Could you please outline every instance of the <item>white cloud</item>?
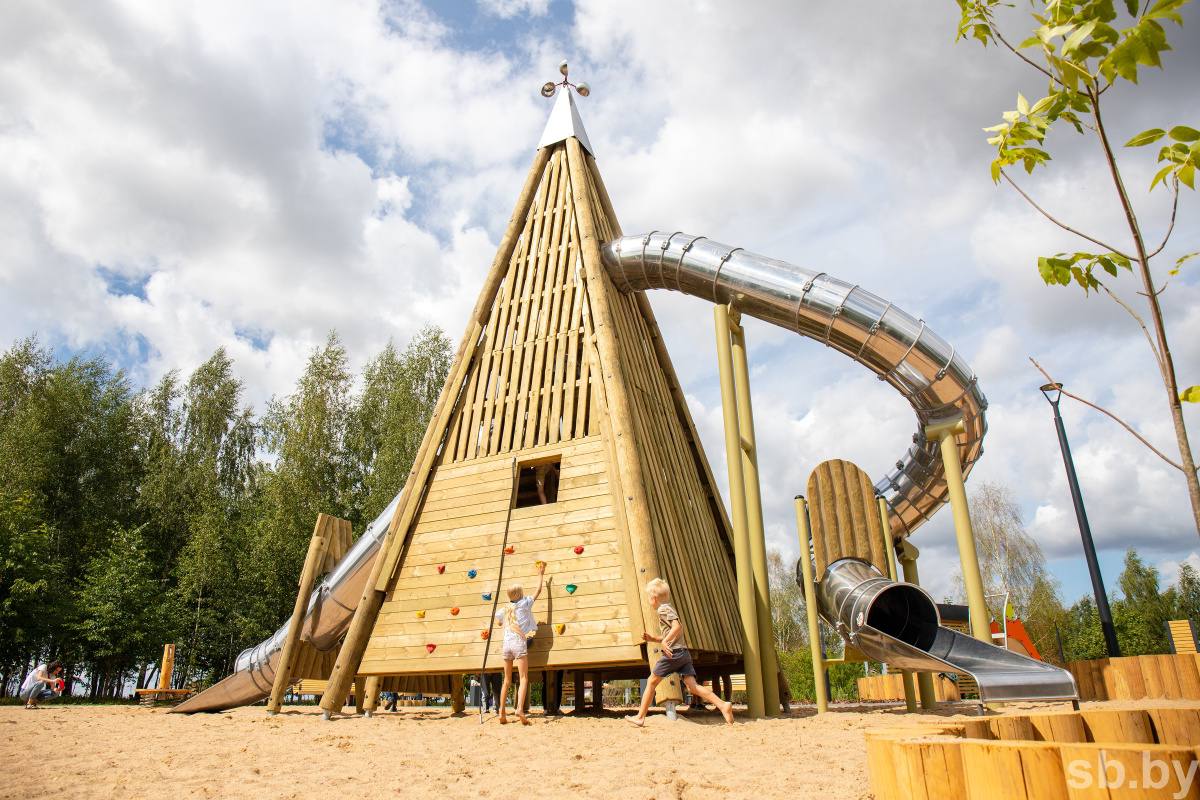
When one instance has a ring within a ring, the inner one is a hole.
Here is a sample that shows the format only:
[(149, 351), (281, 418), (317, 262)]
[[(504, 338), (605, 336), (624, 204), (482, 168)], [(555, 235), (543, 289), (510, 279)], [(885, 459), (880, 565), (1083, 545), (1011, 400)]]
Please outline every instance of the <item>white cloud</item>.
[[(1001, 480), (1014, 488), (1034, 536), (1056, 557), (1078, 554), (1078, 537), (1048, 408), (1035, 388), (1043, 381), (1024, 359), (1033, 354), (1072, 388), (1113, 408), (1169, 454), (1175, 445), (1163, 398), (1136, 326), (1107, 299), (1041, 285), (1035, 256), (1082, 246), (987, 177), (988, 150), (979, 129), (1041, 82), (1003, 54), (954, 42), (954, 10), (923, 12), (880, 1), (857, 13), (785, 2), (683, 5), (612, 0), (579, 3), (566, 40), (536, 22), (500, 42), (476, 40), (412, 2), (203, 3), (19, 4), (0, 13), (0, 339), (7, 343), (34, 330), (69, 349), (108, 348), (131, 354), (139, 380), (152, 381), (167, 368), (189, 369), (222, 344), (231, 350), (256, 402), (291, 387), (310, 348), (337, 327), (357, 363), (431, 320), (458, 337), (549, 110), (536, 91), (564, 55), (595, 91), (579, 105), (624, 229), (679, 228), (834, 273), (920, 316), (969, 358), (991, 403), (986, 453), (973, 479)], [(795, 553), (792, 497), (822, 459), (851, 458), (878, 476), (906, 449), (916, 423), (905, 403), (860, 368), (816, 344), (748, 323), (769, 543)], [(1063, 408), (1097, 542), (1103, 548), (1142, 547), (1162, 564), (1187, 558), (1195, 540), (1181, 478), (1111, 422), (1065, 400)], [(710, 307), (691, 298), (652, 297), (716, 473), (724, 474)], [(1049, 210), (1122, 245), (1127, 237), (1095, 156), (1070, 136), (1057, 139), (1051, 171), (1022, 181)], [(1199, 26), (1190, 17), (1162, 76), (1149, 72), (1137, 94), (1112, 90), (1110, 124), (1118, 141), (1200, 103), (1200, 87), (1185, 84)], [(1191, 270), (1163, 296), (1182, 380), (1200, 363), (1200, 284)], [(948, 517), (942, 513), (917, 535), (924, 577), (939, 598), (950, 591), (958, 564)], [(1124, 153), (1132, 195), (1154, 235), (1164, 227), (1165, 193), (1147, 196), (1149, 160)], [(565, 8), (540, 0), (487, 0), (482, 10), (503, 17), (552, 15)], [(1184, 193), (1171, 259), (1198, 240), (1197, 199)], [(106, 284), (118, 279), (141, 293), (118, 296)]]

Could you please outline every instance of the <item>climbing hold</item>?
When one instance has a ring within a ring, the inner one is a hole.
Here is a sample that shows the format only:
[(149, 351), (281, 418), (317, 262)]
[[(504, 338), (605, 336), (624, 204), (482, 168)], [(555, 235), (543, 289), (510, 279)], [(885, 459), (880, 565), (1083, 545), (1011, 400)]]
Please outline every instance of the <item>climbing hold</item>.
[(442, 574), (445, 572), (446, 566), (445, 564), (441, 564), (437, 565), (437, 570), (438, 574)]
[(489, 591), (489, 593), (483, 593), (481, 596), (484, 601), (489, 601), (492, 599), (492, 595)]
[(554, 625), (554, 629), (556, 634), (562, 634), (565, 628), (565, 624), (559, 623)]
[(481, 639), (485, 640), (489, 639), (490, 635), (490, 631), (486, 630), (482, 630), (480, 636), (481, 634)]
[(581, 546), (575, 546), (573, 549), (575, 554), (579, 555), (583, 553), (584, 551), (584, 547), (580, 545)]
[(432, 653), (436, 650), (437, 645), (433, 643), (427, 643), (426, 648), (428, 653)]
[(458, 607), (452, 607), (449, 612), (453, 615), (458, 615), (460, 612), (460, 608)]
[(474, 579), (477, 575), (477, 570), (473, 569), (469, 569), (466, 576), (470, 579)]
[(424, 619), (426, 615), (426, 610), (418, 610), (415, 612), (417, 619)]
[(508, 555), (515, 553), (515, 546), (508, 546), (504, 548), (504, 553)]
[(577, 585), (573, 584), (567, 584), (564, 588), (569, 594), (573, 594), (577, 589)]

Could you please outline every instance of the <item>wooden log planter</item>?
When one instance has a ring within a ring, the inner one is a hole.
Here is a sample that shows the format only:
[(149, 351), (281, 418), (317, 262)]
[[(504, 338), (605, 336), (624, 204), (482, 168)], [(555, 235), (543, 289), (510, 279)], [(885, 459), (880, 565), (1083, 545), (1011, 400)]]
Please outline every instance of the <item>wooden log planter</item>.
[(1200, 654), (1190, 654), (1148, 655), (1099, 659), (1071, 662), (1066, 665), (1076, 679), (1081, 701), (1164, 699), (1200, 700)]
[[(859, 700), (865, 702), (904, 701), (904, 690), (902, 674), (897, 672), (883, 675), (865, 677), (857, 679), (857, 684)], [(960, 695), (956, 683), (943, 676), (934, 676), (933, 686), (936, 700), (940, 702), (946, 701), (953, 702), (960, 700)]]
[(1084, 800), (1116, 798), (1185, 798), (1200, 800), (1200, 706), (1189, 707), (1150, 707), (1139, 709), (1106, 709), (1028, 714), (911, 725), (867, 731), (866, 740), (871, 789), (876, 800)]

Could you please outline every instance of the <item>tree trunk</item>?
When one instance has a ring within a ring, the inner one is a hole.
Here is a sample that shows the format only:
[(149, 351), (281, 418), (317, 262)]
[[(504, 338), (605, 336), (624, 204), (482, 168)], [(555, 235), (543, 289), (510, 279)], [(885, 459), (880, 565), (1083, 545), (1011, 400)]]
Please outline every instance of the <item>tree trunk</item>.
[(1200, 482), (1183, 415), (1177, 379), (1157, 292), (1154, 285), (1148, 257), (1139, 223), (1125, 188), (1103, 124), (1097, 92), (1089, 91), (1098, 133), (1105, 155), (1136, 249), (1136, 261), (1143, 288), (1142, 293), (1146, 298), (1151, 314), (1151, 321), (1158, 349), (1157, 358), (1161, 378), (1168, 397), (1168, 403), (1179, 449), (1197, 534), (1200, 535)]

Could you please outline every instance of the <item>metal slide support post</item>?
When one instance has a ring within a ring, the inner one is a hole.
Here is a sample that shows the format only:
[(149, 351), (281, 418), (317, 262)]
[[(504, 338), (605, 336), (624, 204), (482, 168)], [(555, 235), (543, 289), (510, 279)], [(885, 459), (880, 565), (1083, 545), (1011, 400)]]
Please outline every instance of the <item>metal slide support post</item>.
[(988, 644), (992, 643), (989, 613), (987, 609), (983, 586), (970, 516), (960, 458), (955, 435), (964, 431), (962, 417), (950, 421), (926, 427), (926, 435), (929, 440), (939, 442), (949, 499), (953, 515), (957, 545), (967, 598), (972, 636)]
[(781, 712), (778, 678), (779, 668), (775, 649), (766, 554), (765, 538), (757, 457), (757, 450), (750, 393), (749, 373), (744, 330), (735, 318), (731, 323), (732, 357), (743, 471), (750, 555), (753, 574), (765, 711), (768, 716), (778, 716)]
[[(919, 586), (920, 584), (917, 566), (918, 549), (905, 539), (901, 543), (899, 550), (899, 559), (902, 567), (904, 582)], [(932, 675), (925, 672), (918, 672), (917, 677), (918, 691), (922, 709), (933, 709), (936, 705), (936, 698)]]
[(814, 569), (811, 559), (810, 529), (806, 501), (802, 495), (796, 495), (795, 506), (800, 553), (799, 557), (805, 602), (814, 679), (814, 690), (818, 714), (828, 712), (828, 693), (814, 579)]
[[(896, 554), (891, 535), (891, 530), (888, 507), (885, 499), (877, 494), (876, 499), (877, 510), (880, 516), (884, 550), (887, 563), (888, 577), (894, 581), (899, 581)], [(917, 695), (912, 672), (901, 669), (902, 683), (906, 709), (907, 713), (915, 713), (917, 709)]]
[(723, 305), (714, 305), (714, 315), (724, 423), (731, 512), (733, 529), (739, 609), (743, 632), (743, 658), (747, 692), (748, 717), (757, 718), (764, 716), (765, 708), (753, 573), (751, 561), (744, 480), (742, 466), (740, 429), (734, 383), (728, 308)]

